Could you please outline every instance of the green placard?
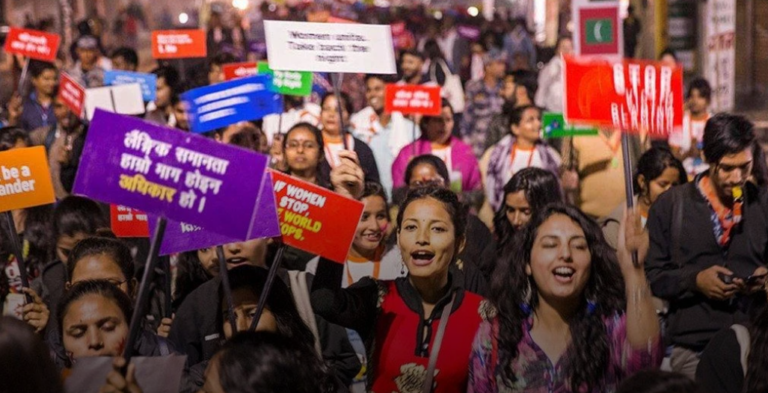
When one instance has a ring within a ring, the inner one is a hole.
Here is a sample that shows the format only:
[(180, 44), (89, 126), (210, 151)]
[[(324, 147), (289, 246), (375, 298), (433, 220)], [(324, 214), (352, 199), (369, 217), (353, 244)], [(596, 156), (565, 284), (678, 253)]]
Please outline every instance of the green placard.
[(594, 136), (598, 135), (598, 130), (594, 128), (580, 127), (566, 124), (562, 113), (555, 113), (545, 112), (543, 116), (544, 138), (559, 138), (577, 136)]
[(288, 71), (274, 71), (270, 69), (267, 62), (258, 62), (257, 69), (259, 74), (273, 74), (273, 84), (277, 92), (284, 95), (303, 96), (309, 96), (312, 91), (312, 84), (313, 76), (312, 72)]

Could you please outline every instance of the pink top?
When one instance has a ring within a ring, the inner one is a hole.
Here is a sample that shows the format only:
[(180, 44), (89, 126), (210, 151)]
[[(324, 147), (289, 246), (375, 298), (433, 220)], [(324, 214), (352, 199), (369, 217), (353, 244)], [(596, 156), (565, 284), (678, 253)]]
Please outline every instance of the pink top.
[[(451, 137), (450, 142), (450, 165), (448, 168), (449, 172), (457, 172), (461, 173), (462, 181), (462, 191), (469, 191), (482, 190), (481, 176), (477, 159), (474, 154), (471, 147), (455, 137)], [(409, 163), (413, 157), (425, 154), (432, 154), (431, 142), (425, 139), (419, 139), (416, 141), (407, 145), (401, 149), (392, 166), (392, 175), (394, 188), (403, 187), (405, 184), (405, 171)], [(450, 178), (445, 180), (450, 182)]]

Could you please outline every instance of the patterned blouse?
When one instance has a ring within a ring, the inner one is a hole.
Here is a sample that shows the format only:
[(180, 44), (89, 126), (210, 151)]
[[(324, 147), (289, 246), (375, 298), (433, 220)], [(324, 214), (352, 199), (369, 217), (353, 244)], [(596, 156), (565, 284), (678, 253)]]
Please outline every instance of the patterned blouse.
[[(554, 366), (542, 349), (535, 343), (530, 334), (532, 326), (532, 317), (525, 321), (524, 335), (518, 345), (519, 354), (511, 365), (517, 380), (512, 386), (508, 386), (501, 377), (496, 361), (498, 357), (494, 352), (497, 345), (496, 339), (492, 333), (493, 327), (498, 327), (498, 320), (482, 323), (474, 341), (470, 361), (468, 393), (522, 392), (531, 393), (571, 393), (566, 367), (567, 360), (565, 355)], [(650, 343), (648, 348), (638, 349), (631, 348), (627, 338), (626, 315), (617, 314), (612, 318), (605, 318), (604, 323), (608, 335), (610, 355), (608, 368), (599, 384), (590, 393), (614, 392), (621, 381), (628, 376), (642, 369), (659, 367), (663, 356), (663, 348), (660, 336)], [(587, 393), (586, 388), (582, 388), (581, 393)]]

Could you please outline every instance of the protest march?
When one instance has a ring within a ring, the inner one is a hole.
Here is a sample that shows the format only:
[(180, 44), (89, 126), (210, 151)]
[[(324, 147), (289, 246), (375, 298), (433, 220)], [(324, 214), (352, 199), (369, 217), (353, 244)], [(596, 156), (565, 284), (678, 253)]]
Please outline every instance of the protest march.
[(663, 1), (670, 32), (659, 42), (655, 4), (631, 0), (510, 1), (398, 2), (207, 0), (200, 6), (169, 0), (95, 0), (91, 6), (60, 1), (61, 19), (38, 19), (30, 7), (0, 1), (0, 81), (0, 276), (0, 393), (284, 393), (768, 393), (768, 166), (759, 87), (746, 97), (743, 89), (759, 78), (753, 47), (757, 34), (747, 37), (734, 21), (752, 12), (729, 0)]

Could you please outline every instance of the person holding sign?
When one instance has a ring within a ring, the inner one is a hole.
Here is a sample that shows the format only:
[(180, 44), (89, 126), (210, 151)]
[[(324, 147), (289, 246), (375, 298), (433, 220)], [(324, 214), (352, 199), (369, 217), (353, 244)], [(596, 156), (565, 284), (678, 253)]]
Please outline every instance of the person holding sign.
[(422, 131), (421, 137), (413, 143), (403, 147), (394, 162), (392, 168), (392, 176), (395, 189), (404, 186), (405, 170), (408, 164), (413, 157), (425, 154), (431, 154), (440, 158), (445, 162), (450, 174), (450, 179), (446, 179), (451, 185), (451, 189), (457, 192), (469, 192), (482, 190), (481, 178), (477, 160), (470, 146), (452, 135), (452, 131), (454, 124), (454, 114), (449, 102), (443, 98), (441, 106), (441, 116), (423, 116), (420, 126)]
[(30, 61), (29, 65), (32, 85), (34, 89), (24, 101), (22, 114), (18, 125), (22, 128), (29, 132), (39, 128), (52, 126), (55, 122), (53, 107), (53, 100), (56, 94), (56, 86), (58, 79), (58, 72), (55, 65), (51, 63), (38, 61)]
[(509, 134), (491, 148), (488, 170), (485, 179), (485, 191), (488, 202), (494, 211), (498, 211), (502, 204), (503, 190), (504, 186), (514, 174), (523, 169), (530, 167), (543, 168), (558, 176), (562, 160), (556, 150), (540, 139), (541, 131), (541, 110), (533, 105), (513, 108), (509, 115)]
[(338, 101), (333, 93), (328, 93), (321, 99), (321, 113), (320, 120), (323, 139), (324, 156), (325, 160), (321, 162), (321, 173), (325, 176), (330, 174), (331, 170), (341, 164), (339, 153), (343, 150), (353, 150), (359, 158), (365, 177), (366, 181), (379, 181), (379, 174), (375, 158), (369, 146), (364, 142), (354, 137), (346, 130), (341, 129), (341, 125), (349, 125), (349, 115), (352, 109), (349, 96), (344, 93), (340, 93), (343, 119), (339, 119)]
[(492, 290), (494, 303), (498, 308), (498, 318), (482, 324), (474, 341), (470, 362), (469, 393), (512, 392), (612, 392), (624, 378), (642, 369), (658, 367), (662, 362), (663, 348), (660, 329), (643, 267), (634, 265), (631, 258), (632, 248), (638, 248), (642, 261), (648, 247), (636, 238), (643, 237), (638, 227), (626, 228), (625, 224), (634, 221), (625, 214), (619, 238), (618, 259), (603, 239), (598, 224), (577, 209), (563, 204), (548, 205), (538, 213), (520, 236), (515, 238), (514, 252), (506, 253), (494, 275)]
[(385, 108), (385, 90), (386, 84), (396, 82), (392, 76), (369, 74), (365, 79), (367, 107), (356, 113), (350, 119), (354, 136), (364, 141), (370, 146), (376, 161), (383, 188), (391, 196), (393, 184), (391, 169), (394, 161), (401, 149), (419, 137), (421, 133), (418, 128), (414, 129), (415, 125), (400, 112), (386, 113)]
[(464, 392), (467, 382), (468, 358), (472, 339), (481, 321), (493, 316), (494, 311), (480, 296), (467, 292), (449, 270), (464, 246), (466, 221), (462, 206), (455, 194), (443, 188), (423, 187), (412, 191), (403, 203), (398, 214), (398, 243), (408, 275), (390, 282), (364, 278), (346, 289), (341, 289), (344, 266), (321, 258), (313, 285), (312, 304), (314, 310), (329, 321), (356, 330), (367, 344), (367, 353), (371, 354), (368, 391), (407, 392), (430, 391), (437, 393)]

